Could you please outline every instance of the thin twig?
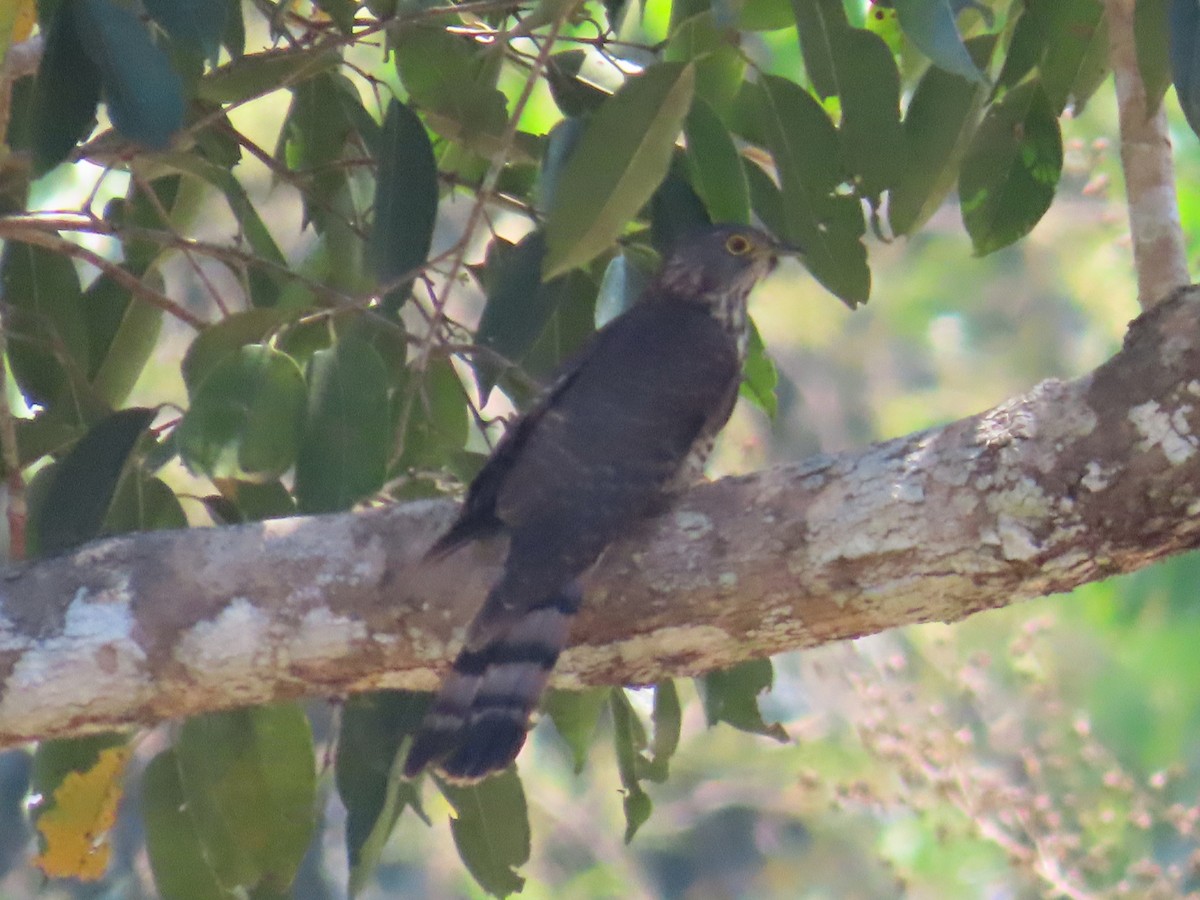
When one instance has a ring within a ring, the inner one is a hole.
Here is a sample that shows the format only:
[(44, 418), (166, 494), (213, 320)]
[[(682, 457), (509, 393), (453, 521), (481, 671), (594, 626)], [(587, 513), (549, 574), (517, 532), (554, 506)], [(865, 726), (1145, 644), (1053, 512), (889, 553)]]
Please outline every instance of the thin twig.
[(7, 519), (9, 530), (9, 558), (13, 561), (23, 560), (26, 555), (26, 526), (28, 514), (25, 484), (21, 468), (15, 422), (8, 396), (7, 369), (7, 321), (0, 318), (0, 454), (6, 470), (7, 498)]

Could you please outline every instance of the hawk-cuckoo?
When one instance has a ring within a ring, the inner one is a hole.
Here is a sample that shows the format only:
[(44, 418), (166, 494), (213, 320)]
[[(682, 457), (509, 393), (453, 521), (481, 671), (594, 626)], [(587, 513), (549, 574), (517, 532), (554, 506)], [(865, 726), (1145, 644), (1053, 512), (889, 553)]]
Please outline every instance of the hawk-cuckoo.
[(545, 395), (509, 429), (471, 485), (459, 518), (429, 552), (441, 558), (472, 540), (503, 533), (511, 538), (503, 571), (468, 630), (466, 641), (411, 745), (403, 771), (411, 778), (432, 762), (450, 781), (471, 782), (507, 767), (523, 746), (531, 715), (567, 637), (570, 621), (583, 599), (578, 579), (629, 526), (661, 508), (672, 493), (698, 478), (715, 437), (731, 414), (738, 392), (747, 338), (746, 300), (751, 289), (787, 250), (762, 231), (745, 226), (713, 226), (682, 240), (634, 306), (600, 330), (579, 357), (565, 367)]

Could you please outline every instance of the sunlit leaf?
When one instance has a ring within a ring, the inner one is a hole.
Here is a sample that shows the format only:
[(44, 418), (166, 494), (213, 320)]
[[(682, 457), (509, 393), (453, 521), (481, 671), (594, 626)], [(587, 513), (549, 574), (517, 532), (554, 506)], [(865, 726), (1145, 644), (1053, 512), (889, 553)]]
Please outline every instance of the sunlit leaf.
[(542, 273), (548, 279), (591, 261), (611, 245), (627, 221), (637, 213), (667, 173), (675, 143), (691, 102), (696, 72), (690, 64), (666, 63), (653, 66), (629, 81), (592, 116), (584, 134), (566, 166), (555, 194), (547, 224), (547, 250)]

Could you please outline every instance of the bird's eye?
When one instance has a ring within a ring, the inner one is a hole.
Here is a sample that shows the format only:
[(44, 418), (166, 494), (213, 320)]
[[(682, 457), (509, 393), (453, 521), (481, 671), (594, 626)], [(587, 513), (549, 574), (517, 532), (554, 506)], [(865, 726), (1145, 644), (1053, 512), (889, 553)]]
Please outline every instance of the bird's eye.
[(751, 247), (751, 243), (749, 239), (741, 234), (734, 234), (727, 238), (725, 245), (727, 251), (732, 254), (737, 256), (744, 255), (750, 251)]

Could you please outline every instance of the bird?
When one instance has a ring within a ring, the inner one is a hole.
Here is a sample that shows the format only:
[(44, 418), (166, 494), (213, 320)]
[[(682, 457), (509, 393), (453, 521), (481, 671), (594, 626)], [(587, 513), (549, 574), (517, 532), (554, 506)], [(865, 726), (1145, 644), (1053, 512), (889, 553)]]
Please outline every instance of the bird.
[(471, 784), (509, 767), (523, 746), (535, 710), (583, 600), (580, 578), (596, 563), (607, 547), (644, 519), (664, 510), (679, 492), (699, 479), (715, 438), (731, 415), (739, 390), (748, 337), (747, 299), (753, 287), (775, 268), (780, 257), (800, 252), (752, 226), (722, 224), (707, 226), (679, 240), (631, 308), (598, 330), (582, 352), (564, 367), (536, 403), (510, 425), (471, 484), (457, 519), (426, 553), (427, 560), (443, 559), (470, 542), (507, 534), (509, 543), (502, 571), (467, 630), (465, 642), (409, 744), (402, 772), (410, 780), (431, 766), (448, 783)]

